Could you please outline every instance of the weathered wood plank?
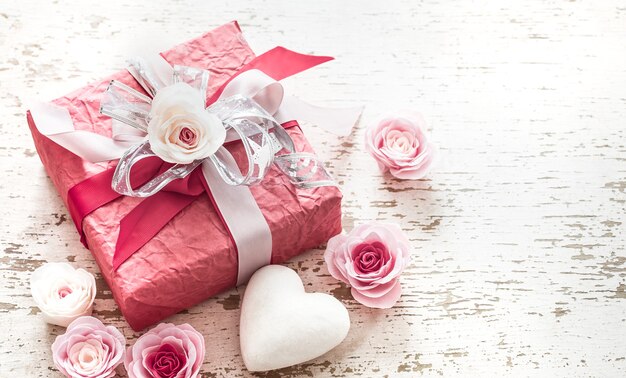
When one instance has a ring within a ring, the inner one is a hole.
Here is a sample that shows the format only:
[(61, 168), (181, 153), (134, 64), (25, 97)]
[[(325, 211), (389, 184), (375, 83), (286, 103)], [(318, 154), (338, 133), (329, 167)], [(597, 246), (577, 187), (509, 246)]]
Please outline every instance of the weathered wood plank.
[[(1, 174), (0, 231), (0, 312), (5, 327), (0, 338), (0, 376), (56, 377), (48, 349), (62, 328), (44, 325), (29, 295), (29, 272), (46, 261), (69, 261), (97, 274), (97, 265), (78, 241), (67, 212), (44, 172), (29, 135), (24, 116), (30, 99), (52, 99), (120, 68), (137, 44), (147, 41), (164, 47), (182, 41), (237, 17), (251, 45), (259, 52), (278, 44), (299, 50), (337, 56), (338, 60), (287, 82), (289, 90), (313, 102), (341, 105), (367, 104), (361, 123), (351, 137), (339, 139), (313, 127), (305, 131), (344, 188), (344, 227), (372, 220), (398, 222), (409, 235), (415, 249), (413, 263), (403, 277), (404, 297), (394, 309), (386, 311), (368, 309), (353, 301), (347, 288), (330, 277), (321, 261), (322, 249), (305, 254), (288, 264), (299, 272), (308, 289), (334, 294), (350, 311), (353, 327), (344, 343), (328, 354), (309, 363), (257, 376), (370, 376), (463, 375), (622, 376), (626, 374), (626, 234), (626, 4), (618, 0), (592, 1), (444, 2), (402, 0), (395, 2), (320, 1), (313, 3), (276, 1), (227, 3), (180, 1), (82, 1), (81, 6), (28, 0), (0, 4), (0, 170)], [(364, 129), (379, 113), (404, 107), (422, 111), (429, 122), (444, 156), (437, 171), (423, 181), (403, 182), (379, 174), (361, 147)], [(242, 289), (234, 289), (172, 318), (175, 323), (189, 322), (206, 336), (208, 348), (203, 377), (246, 377), (238, 347), (238, 310)], [(104, 282), (100, 279), (95, 316), (119, 327), (131, 343), (137, 336), (121, 317)]]

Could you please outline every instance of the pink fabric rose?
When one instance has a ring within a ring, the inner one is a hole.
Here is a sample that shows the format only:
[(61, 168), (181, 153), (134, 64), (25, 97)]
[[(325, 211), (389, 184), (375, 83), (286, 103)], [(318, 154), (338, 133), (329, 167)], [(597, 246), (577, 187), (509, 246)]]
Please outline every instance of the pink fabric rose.
[(367, 130), (365, 136), (365, 149), (373, 156), (382, 172), (389, 170), (392, 175), (401, 179), (421, 179), (427, 174), (431, 167), (437, 152), (435, 145), (429, 141), (425, 132), (425, 122), (419, 113), (408, 113), (398, 116), (383, 118), (378, 124), (370, 126)]
[(351, 285), (351, 292), (355, 300), (368, 307), (381, 308), (391, 308), (399, 299), (401, 295), (401, 288), (399, 277), (403, 270), (410, 263), (410, 248), (408, 239), (397, 225), (391, 224), (365, 224), (354, 228), (350, 233), (335, 236), (328, 241), (327, 248), (324, 256), (330, 274), (335, 278)]
[(197, 377), (205, 355), (205, 344), (203, 336), (187, 323), (179, 326), (167, 323), (162, 323), (139, 338), (132, 347), (128, 348), (124, 364), (130, 378), (190, 378)]
[(67, 377), (78, 378), (106, 378), (115, 376), (115, 369), (123, 360), (125, 352), (125, 338), (114, 326), (106, 326), (99, 320), (90, 316), (84, 316), (78, 318), (68, 325), (66, 333), (57, 337), (52, 345), (53, 361), (58, 370)]

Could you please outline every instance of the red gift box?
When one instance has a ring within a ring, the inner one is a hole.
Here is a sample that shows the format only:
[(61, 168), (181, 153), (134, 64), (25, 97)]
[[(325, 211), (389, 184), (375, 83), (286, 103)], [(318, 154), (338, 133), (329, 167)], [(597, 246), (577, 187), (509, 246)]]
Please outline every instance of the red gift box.
[[(112, 264), (120, 222), (142, 199), (123, 196), (100, 207), (85, 217), (82, 224), (86, 244), (92, 253), (124, 316), (133, 329), (140, 330), (184, 309), (188, 308), (235, 285), (237, 281), (238, 263), (237, 251), (227, 230), (207, 195), (203, 194), (179, 213), (149, 241), (115, 271)], [(341, 232), (341, 194), (338, 188), (329, 186), (306, 189), (297, 188), (274, 166), (261, 182), (249, 188), (269, 226), (272, 236), (272, 263), (279, 263), (325, 242), (331, 237)], [(172, 65), (178, 64), (206, 69), (210, 72), (209, 94), (215, 91), (255, 56), (243, 37), (237, 22), (232, 22), (163, 53), (163, 58)], [(67, 206), (69, 190), (85, 180), (114, 166), (117, 162), (89, 163), (40, 134), (30, 113), (27, 118), (36, 148), (47, 172)], [(87, 86), (52, 102), (68, 110), (76, 130), (85, 130), (111, 137), (111, 119), (99, 113), (100, 99), (110, 80), (114, 79), (141, 91), (129, 72), (122, 71), (104, 80)], [(298, 126), (287, 129), (298, 152), (313, 152), (311, 147)], [(236, 158), (241, 158), (244, 152), (240, 143), (233, 143), (227, 147)]]

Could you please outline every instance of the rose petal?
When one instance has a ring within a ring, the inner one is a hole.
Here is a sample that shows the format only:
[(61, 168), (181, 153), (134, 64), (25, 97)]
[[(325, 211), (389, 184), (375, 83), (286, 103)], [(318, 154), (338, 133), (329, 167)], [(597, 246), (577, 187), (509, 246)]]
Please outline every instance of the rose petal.
[(364, 305), (369, 307), (376, 308), (385, 309), (393, 307), (397, 302), (401, 296), (401, 286), (399, 281), (397, 281), (390, 291), (387, 294), (380, 297), (370, 297), (365, 295), (365, 292), (361, 292), (353, 288), (352, 287), (351, 293), (354, 299), (360, 303)]
[(332, 277), (341, 281), (347, 282), (344, 269), (340, 269), (339, 266), (344, 262), (344, 257), (338, 253), (346, 239), (345, 235), (340, 234), (331, 238), (328, 242), (326, 251), (324, 257), (326, 264), (328, 270)]

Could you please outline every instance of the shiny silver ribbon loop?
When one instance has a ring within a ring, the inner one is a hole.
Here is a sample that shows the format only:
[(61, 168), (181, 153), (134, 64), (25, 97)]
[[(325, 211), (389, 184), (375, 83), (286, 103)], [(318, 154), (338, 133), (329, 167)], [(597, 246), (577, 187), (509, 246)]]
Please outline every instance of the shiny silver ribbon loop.
[[(239, 95), (235, 95), (218, 101), (206, 109), (220, 118), (228, 132), (234, 132), (241, 141), (247, 155), (247, 168), (233, 164), (234, 160), (228, 150), (222, 146), (216, 153), (209, 158), (224, 181), (230, 185), (251, 185), (261, 180), (273, 163), (276, 145), (269, 133), (270, 128), (282, 128), (259, 104), (253, 100)], [(241, 170), (246, 170), (246, 175), (241, 174)]]
[(133, 77), (150, 96), (154, 97), (159, 89), (167, 85), (166, 82), (167, 79), (162, 78), (157, 74), (158, 70), (153, 69), (150, 63), (143, 58), (134, 58), (127, 61), (127, 70)]
[(176, 65), (173, 68), (172, 81), (174, 84), (179, 82), (183, 82), (189, 84), (192, 88), (196, 88), (202, 96), (205, 96), (208, 88), (209, 73), (208, 71), (192, 67)]
[(197, 167), (201, 164), (203, 160), (197, 160), (189, 164), (177, 164), (173, 166), (166, 171), (156, 176), (136, 190), (131, 186), (131, 175), (132, 167), (143, 159), (157, 156), (151, 149), (148, 141), (144, 141), (143, 143), (133, 146), (120, 158), (112, 179), (112, 188), (117, 192), (124, 195), (134, 197), (148, 197), (153, 195), (162, 189), (173, 180), (185, 178), (189, 174)]
[[(117, 121), (129, 126), (145, 135), (148, 125), (148, 117), (151, 105), (151, 98), (120, 82), (112, 80), (107, 87), (101, 100), (99, 112), (108, 116)], [(119, 135), (123, 135), (127, 132), (123, 130), (118, 130), (114, 135), (114, 139), (118, 141)]]
[(311, 188), (323, 186), (337, 186), (333, 179), (323, 166), (323, 162), (314, 155), (309, 153), (293, 153), (275, 156), (275, 164), (289, 179), (292, 184), (302, 188)]

